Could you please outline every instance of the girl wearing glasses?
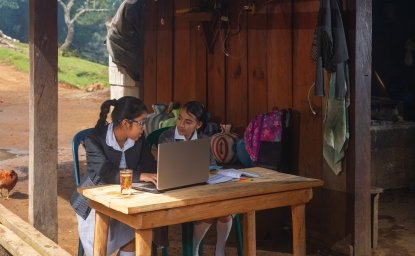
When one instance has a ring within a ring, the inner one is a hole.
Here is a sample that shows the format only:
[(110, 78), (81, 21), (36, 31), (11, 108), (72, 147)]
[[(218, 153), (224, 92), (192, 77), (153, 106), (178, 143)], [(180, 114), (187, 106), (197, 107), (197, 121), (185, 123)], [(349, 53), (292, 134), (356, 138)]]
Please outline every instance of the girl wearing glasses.
[[(206, 137), (202, 132), (206, 124), (207, 112), (204, 106), (200, 102), (194, 101), (189, 101), (181, 109), (175, 126), (167, 130), (160, 135), (159, 144), (164, 143), (180, 141), (197, 140)], [(199, 256), (198, 252), (200, 243), (214, 221), (216, 221), (217, 239), (215, 251), (215, 256), (225, 256), (225, 249), (226, 241), (229, 235), (232, 225), (232, 220), (231, 216), (225, 216), (215, 219), (210, 219), (196, 222), (194, 226), (193, 239), (193, 256)], [(211, 165), (216, 165), (215, 161), (211, 153)]]
[[(147, 114), (147, 109), (143, 102), (137, 98), (129, 96), (125, 96), (117, 100), (107, 100), (101, 106), (101, 111), (93, 133), (86, 138), (85, 143), (87, 162), (87, 170), (79, 186), (81, 187), (105, 184), (119, 184), (120, 180), (119, 175), (119, 170), (126, 168), (133, 170), (133, 182), (143, 181), (156, 183), (156, 162), (143, 135), (144, 131), (144, 124)], [(93, 255), (93, 246), (95, 219), (95, 211), (89, 207), (87, 199), (75, 191), (72, 196), (71, 200), (71, 204), (77, 214), (79, 236), (87, 256)], [(112, 218), (111, 220), (108, 238), (107, 255), (110, 255), (120, 249), (119, 256), (135, 255), (135, 246), (134, 241), (135, 233), (133, 229)], [(115, 107), (111, 113), (111, 122), (107, 123), (107, 117), (110, 111), (111, 106)]]

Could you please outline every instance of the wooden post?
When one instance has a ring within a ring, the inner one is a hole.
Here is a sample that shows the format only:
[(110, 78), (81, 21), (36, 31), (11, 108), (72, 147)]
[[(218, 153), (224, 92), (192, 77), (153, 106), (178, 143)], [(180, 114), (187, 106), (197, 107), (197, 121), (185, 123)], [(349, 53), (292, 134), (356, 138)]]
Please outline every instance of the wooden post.
[(251, 212), (244, 213), (242, 218), (243, 220), (243, 255), (252, 255), (252, 256), (256, 255), (256, 238), (255, 234), (256, 230), (255, 223), (255, 211), (251, 211)]
[(152, 244), (153, 234), (153, 230), (151, 229), (147, 229), (145, 230), (136, 230), (136, 237), (135, 241), (136, 247), (136, 255), (139, 256), (150, 256), (151, 254)]
[(104, 214), (101, 213), (97, 211), (96, 210), (95, 215), (94, 244), (93, 255), (96, 256), (105, 256), (107, 253), (108, 233), (109, 231), (109, 222), (110, 218)]
[(300, 204), (302, 205), (296, 205), (291, 207), (292, 216), (293, 236), (293, 255), (296, 256), (305, 256), (306, 254), (306, 240), (305, 235), (306, 231), (305, 218), (305, 204)]
[(33, 0), (29, 2), (29, 40), (30, 62), (30, 86), (29, 109), (29, 222), (37, 229), (57, 243), (57, 129), (57, 114), (58, 104), (57, 94), (58, 90), (57, 85), (57, 0)]
[(347, 13), (349, 13), (347, 23), (350, 54), (350, 77), (351, 89), (350, 122), (350, 142), (348, 151), (347, 174), (347, 191), (351, 196), (351, 201), (348, 207), (353, 210), (349, 220), (353, 238), (354, 254), (356, 256), (371, 255), (371, 216), (370, 195), (371, 183), (370, 176), (371, 172), (370, 147), (370, 130), (371, 110), (370, 106), (371, 92), (371, 60), (372, 38), (372, 0), (347, 0)]

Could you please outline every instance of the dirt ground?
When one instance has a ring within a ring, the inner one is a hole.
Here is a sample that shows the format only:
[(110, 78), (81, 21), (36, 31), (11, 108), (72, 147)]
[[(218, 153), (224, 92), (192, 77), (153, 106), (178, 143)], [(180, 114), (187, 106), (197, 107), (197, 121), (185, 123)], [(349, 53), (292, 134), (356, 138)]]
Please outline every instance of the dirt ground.
[[(0, 198), (0, 203), (25, 220), (28, 220), (28, 126), (28, 98), (29, 94), (28, 75), (17, 71), (10, 67), (0, 65), (0, 168), (12, 168), (16, 170), (19, 176), (19, 180), (9, 199)], [(59, 85), (59, 92), (58, 145), (58, 244), (75, 256), (76, 255), (78, 240), (76, 229), (77, 225), (74, 213), (68, 202), (70, 195), (75, 188), (72, 168), (71, 151), (71, 139), (76, 132), (94, 125), (98, 116), (99, 108), (102, 101), (110, 97), (109, 89), (87, 92), (67, 86)], [(378, 256), (389, 255), (415, 255), (415, 220), (414, 216), (415, 208), (415, 191), (402, 190), (402, 191), (388, 191), (381, 195), (379, 223), (379, 248), (372, 254)], [(169, 234), (171, 243), (169, 250), (170, 255), (180, 255), (180, 230), (179, 226), (173, 226)], [(207, 242), (205, 248), (205, 255), (213, 255), (213, 248), (210, 237)], [(257, 255), (291, 255), (286, 252), (267, 252), (258, 250)], [(231, 240), (227, 252), (228, 256), (237, 255)], [(210, 236), (214, 238), (214, 230), (209, 230)]]

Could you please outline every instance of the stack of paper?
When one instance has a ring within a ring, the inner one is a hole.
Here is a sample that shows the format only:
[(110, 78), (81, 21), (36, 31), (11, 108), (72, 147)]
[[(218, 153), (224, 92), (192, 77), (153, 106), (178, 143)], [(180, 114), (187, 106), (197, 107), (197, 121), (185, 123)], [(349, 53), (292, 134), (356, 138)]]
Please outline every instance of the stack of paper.
[(252, 177), (256, 177), (260, 176), (258, 174), (246, 172), (235, 169), (221, 169), (223, 170), (218, 170), (217, 174), (212, 175), (207, 182), (209, 184), (213, 184), (231, 181), (234, 180), (238, 180), (242, 177), (240, 176)]

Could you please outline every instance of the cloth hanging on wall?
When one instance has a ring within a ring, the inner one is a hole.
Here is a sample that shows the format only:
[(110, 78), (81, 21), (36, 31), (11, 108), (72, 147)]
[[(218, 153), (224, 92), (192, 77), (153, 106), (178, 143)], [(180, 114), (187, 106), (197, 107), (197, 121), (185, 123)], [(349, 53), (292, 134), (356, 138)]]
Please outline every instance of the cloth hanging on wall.
[(139, 81), (142, 74), (144, 58), (143, 25), (143, 17), (142, 13), (144, 5), (144, 1), (140, 0), (125, 0), (120, 6), (112, 20), (107, 26), (107, 37), (106, 41), (108, 53), (112, 57), (112, 61), (116, 64), (121, 73), (128, 74), (134, 81)]
[(341, 14), (341, 6), (337, 0), (321, 0), (320, 10), (319, 11), (317, 28), (315, 29), (314, 40), (312, 50), (312, 56), (317, 65), (316, 72), (315, 91), (315, 95), (320, 96), (324, 96), (324, 79), (323, 68), (331, 73), (336, 72), (335, 97), (338, 99), (344, 99), (346, 91), (345, 85), (344, 63), (349, 59), (347, 45)]
[[(349, 131), (348, 112), (348, 108), (350, 105), (350, 94), (348, 89), (343, 100), (336, 99), (335, 96), (336, 77), (336, 73), (332, 73), (330, 79), (330, 90), (327, 102), (326, 113), (324, 120), (323, 149), (323, 156), (327, 163), (335, 174), (338, 175), (342, 170), (342, 159), (344, 158), (350, 135)], [(345, 64), (343, 65), (345, 77), (345, 87), (349, 88), (348, 66)]]
[(315, 30), (314, 39), (312, 47), (312, 57), (316, 63), (315, 95), (320, 96), (324, 96), (324, 68), (330, 75), (329, 95), (327, 100), (326, 115), (324, 121), (323, 148), (323, 157), (333, 172), (337, 175), (342, 171), (342, 161), (345, 155), (349, 138), (349, 133), (348, 108), (350, 104), (349, 74), (348, 73), (347, 60), (349, 59), (346, 38), (341, 15), (342, 6), (341, 1), (335, 0), (320, 0), (320, 7), (317, 26)]

